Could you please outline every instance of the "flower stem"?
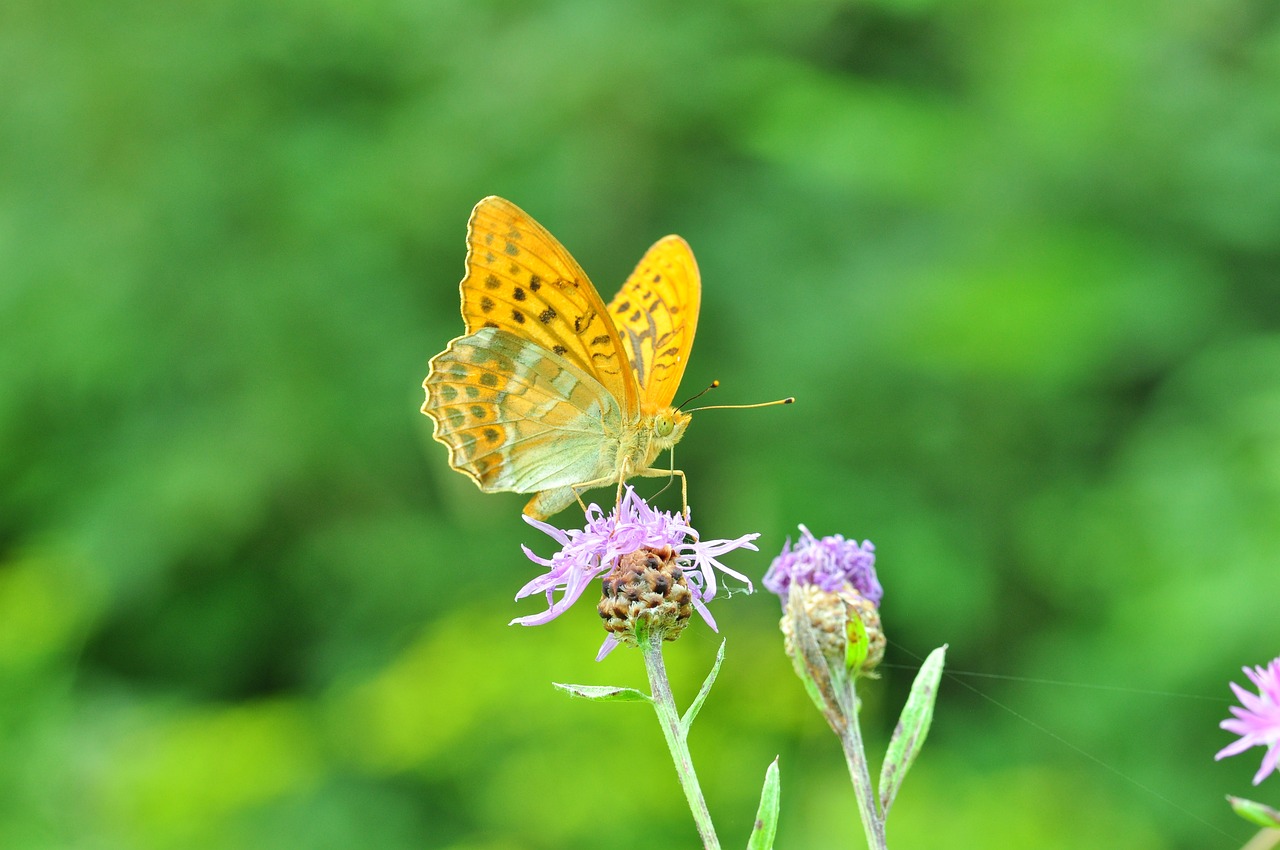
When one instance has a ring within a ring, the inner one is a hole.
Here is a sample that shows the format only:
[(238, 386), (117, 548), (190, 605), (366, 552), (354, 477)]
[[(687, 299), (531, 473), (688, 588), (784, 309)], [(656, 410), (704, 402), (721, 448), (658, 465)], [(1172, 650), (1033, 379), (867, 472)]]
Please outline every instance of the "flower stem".
[(1270, 850), (1280, 845), (1280, 830), (1268, 828), (1264, 828), (1245, 845), (1241, 850)]
[(848, 684), (845, 703), (847, 722), (838, 732), (858, 802), (864, 834), (869, 848), (873, 850), (887, 850), (884, 821), (880, 813), (868, 766), (858, 718), (858, 702), (851, 679)]
[(683, 726), (669, 683), (661, 651), (662, 637), (646, 637), (639, 642), (649, 680), (653, 702), (679, 778), (705, 850), (720, 850), (720, 844), (714, 829), (708, 807), (702, 794), (687, 744), (687, 731)]

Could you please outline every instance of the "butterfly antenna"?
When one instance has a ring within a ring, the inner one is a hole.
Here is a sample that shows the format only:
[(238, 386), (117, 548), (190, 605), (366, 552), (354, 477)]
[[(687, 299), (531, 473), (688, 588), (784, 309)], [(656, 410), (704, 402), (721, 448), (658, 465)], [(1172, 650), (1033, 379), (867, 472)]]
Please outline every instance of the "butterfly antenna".
[(786, 398), (767, 402), (750, 404), (722, 405), (707, 406), (683, 412), (689, 413), (714, 409), (746, 409), (757, 408), (780, 405), (787, 405), (795, 402), (795, 397), (788, 397)]
[(676, 407), (676, 410), (680, 410), (685, 405), (695, 400), (711, 390), (719, 387), (721, 383), (717, 380), (713, 380), (710, 385), (701, 391), (682, 402)]

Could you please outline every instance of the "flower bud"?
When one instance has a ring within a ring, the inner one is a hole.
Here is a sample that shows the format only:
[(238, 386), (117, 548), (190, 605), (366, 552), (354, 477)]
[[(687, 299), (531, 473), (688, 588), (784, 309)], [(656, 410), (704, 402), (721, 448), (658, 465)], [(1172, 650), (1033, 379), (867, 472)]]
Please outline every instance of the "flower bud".
[[(828, 591), (814, 584), (795, 584), (790, 589), (790, 593), (799, 597), (799, 611), (815, 638), (822, 655), (834, 669), (845, 669), (856, 677), (864, 676), (875, 677), (874, 670), (883, 658), (885, 639), (876, 605), (847, 583), (837, 591)], [(780, 628), (783, 633), (785, 652), (792, 658), (796, 657), (795, 626), (789, 613), (781, 619)], [(863, 653), (856, 645), (866, 634), (867, 650)], [(855, 620), (862, 624), (862, 629), (857, 628)], [(856, 659), (856, 667), (849, 666)]]
[[(884, 592), (875, 571), (875, 550), (870, 541), (859, 542), (835, 535), (817, 539), (801, 524), (801, 535), (794, 547), (788, 542), (765, 576), (765, 587), (781, 596), (785, 613), (781, 623), (787, 654), (807, 669), (821, 657), (832, 671), (857, 677), (871, 676), (883, 657), (886, 641), (877, 610)], [(802, 629), (811, 637), (804, 638), (807, 649), (798, 653), (797, 632)]]

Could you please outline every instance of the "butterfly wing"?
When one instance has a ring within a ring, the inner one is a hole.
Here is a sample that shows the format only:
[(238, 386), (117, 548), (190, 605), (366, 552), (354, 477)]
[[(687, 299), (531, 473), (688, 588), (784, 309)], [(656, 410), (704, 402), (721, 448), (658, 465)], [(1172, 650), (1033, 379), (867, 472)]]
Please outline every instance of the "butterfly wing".
[(649, 249), (607, 308), (617, 328), (623, 349), (637, 380), (642, 408), (647, 411), (671, 405), (693, 345), (700, 305), (700, 275), (691, 250), (682, 238), (672, 235), (661, 239)]
[(561, 488), (600, 478), (613, 472), (623, 415), (616, 401), (596, 379), (567, 360), (503, 329), (484, 328), (453, 340), (445, 351), (433, 358), (424, 386), (428, 395), (422, 409), (434, 422), (434, 437), (449, 448), (451, 465), (471, 477), (484, 492), (511, 491), (524, 493)]
[(474, 209), (468, 225), (466, 274), (461, 283), (462, 312), (468, 335), (487, 327), (504, 330), (564, 359), (581, 374), (592, 376), (607, 393), (618, 401), (629, 421), (639, 414), (638, 387), (617, 332), (597, 291), (569, 252), (530, 216), (510, 201), (492, 196), (481, 200)]

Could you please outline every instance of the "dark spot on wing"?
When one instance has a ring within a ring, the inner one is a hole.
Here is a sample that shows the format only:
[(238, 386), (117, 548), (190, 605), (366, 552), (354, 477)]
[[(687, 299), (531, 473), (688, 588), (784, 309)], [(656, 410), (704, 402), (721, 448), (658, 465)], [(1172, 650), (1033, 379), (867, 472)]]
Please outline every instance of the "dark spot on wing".
[(614, 311), (620, 315), (626, 312), (630, 307), (630, 301), (624, 301), (619, 303)]
[(485, 287), (492, 290), (500, 287), (500, 280), (493, 274), (491, 273), (486, 276), (484, 283)]
[(555, 345), (552, 350), (558, 355), (562, 355), (566, 353), (568, 349), (562, 345)]
[(456, 388), (447, 384), (439, 386), (439, 393), (444, 402), (453, 402), (457, 397), (458, 393)]
[(519, 248), (512, 242), (507, 242), (504, 247), (504, 252), (510, 256), (517, 256), (519, 253)]
[(474, 405), (469, 409), (474, 418), (483, 420), (486, 416), (487, 413), (486, 408), (480, 405)]
[(512, 317), (515, 322), (522, 325), (525, 321), (525, 315), (519, 310), (512, 310)]
[(513, 291), (513, 297), (518, 301), (525, 301), (528, 295), (522, 287), (516, 286)]
[(494, 233), (486, 233), (484, 239), (486, 245), (492, 244), (494, 237)]
[(492, 373), (486, 372), (480, 376), (480, 383), (485, 386), (492, 388), (497, 386), (498, 380), (497, 376)]
[(460, 429), (465, 426), (466, 420), (465, 414), (460, 410), (456, 408), (446, 408), (445, 413), (451, 426), (455, 429)]
[(487, 441), (491, 443), (495, 443), (499, 441), (501, 434), (497, 429), (491, 427), (489, 428), (485, 428), (483, 433)]
[(465, 394), (471, 399), (476, 399), (479, 395), (479, 389), (473, 385), (469, 384), (464, 386)]
[(529, 286), (530, 290), (536, 292), (541, 288), (541, 280), (537, 274), (533, 274), (530, 279)]
[(591, 340), (590, 344), (594, 346), (599, 345), (607, 344), (610, 340), (608, 335), (603, 334), (595, 337)]
[(500, 327), (498, 324), (492, 321), (485, 321), (483, 327), (496, 329)]
[(543, 324), (548, 324), (555, 319), (557, 315), (554, 309), (548, 306), (538, 317)]
[(669, 348), (662, 352), (662, 356), (671, 356), (675, 355), (679, 353), (679, 348), (675, 346)]
[(661, 281), (661, 275), (656, 273), (652, 279), (652, 282), (657, 283)]
[(491, 312), (495, 305), (493, 300), (487, 296), (483, 296), (480, 301), (480, 307), (483, 313), (487, 313)]
[(628, 319), (628, 321), (633, 323), (638, 322), (642, 315), (642, 311), (638, 310), (632, 315)]

